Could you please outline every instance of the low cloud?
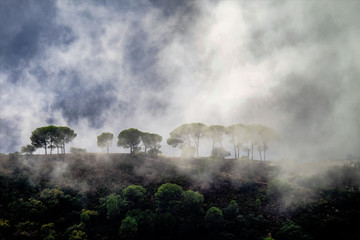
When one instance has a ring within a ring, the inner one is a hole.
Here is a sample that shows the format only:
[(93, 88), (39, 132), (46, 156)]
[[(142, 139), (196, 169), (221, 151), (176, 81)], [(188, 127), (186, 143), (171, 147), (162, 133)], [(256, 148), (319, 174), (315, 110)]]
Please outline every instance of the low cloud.
[[(142, 1), (134, 3), (109, 1), (81, 3), (69, 1), (60, 1), (48, 3), (29, 1), (22, 8), (10, 1), (1, 2), (1, 15), (9, 21), (1, 21), (0, 63), (0, 86), (1, 152), (16, 152), (21, 145), (28, 144), (31, 131), (38, 127), (50, 124), (69, 126), (77, 132), (78, 136), (71, 145), (84, 148), (91, 152), (101, 151), (96, 147), (96, 136), (103, 131), (111, 131), (116, 136), (124, 128), (135, 127), (145, 131), (155, 132), (163, 135), (163, 153), (174, 154), (172, 148), (165, 144), (166, 139), (174, 128), (185, 122), (202, 122), (209, 124), (259, 123), (275, 128), (283, 141), (269, 150), (272, 159), (289, 158), (307, 159), (341, 157), (348, 155), (359, 155), (360, 129), (357, 118), (360, 114), (359, 79), (360, 73), (356, 64), (360, 59), (359, 36), (359, 16), (356, 11), (360, 6), (356, 1), (338, 2), (319, 1), (315, 2), (274, 2), (198, 1), (182, 3), (175, 1)], [(113, 151), (123, 151), (113, 146)]]

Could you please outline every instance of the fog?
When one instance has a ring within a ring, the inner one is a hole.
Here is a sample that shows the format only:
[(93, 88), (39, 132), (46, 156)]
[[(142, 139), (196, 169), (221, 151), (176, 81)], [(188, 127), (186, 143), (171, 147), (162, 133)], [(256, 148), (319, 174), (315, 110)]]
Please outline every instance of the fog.
[[(303, 161), (317, 159), (334, 159), (360, 155), (360, 85), (358, 64), (360, 60), (360, 17), (358, 13), (359, 1), (188, 1), (91, 1), (87, 2), (63, 1), (5, 1), (0, 2), (0, 151), (5, 153), (18, 151), (20, 146), (29, 144), (31, 132), (39, 127), (51, 124), (70, 126), (78, 135), (69, 146), (86, 148), (88, 152), (102, 152), (96, 145), (96, 136), (105, 131), (113, 132), (115, 138), (111, 152), (127, 151), (116, 147), (116, 137), (120, 131), (132, 127), (145, 131), (157, 133), (163, 136), (162, 153), (169, 155), (179, 155), (178, 151), (167, 145), (166, 140), (172, 130), (183, 123), (202, 122), (209, 125), (214, 124), (229, 125), (237, 123), (266, 125), (274, 129), (282, 139), (278, 144), (269, 146), (269, 158), (273, 160), (292, 158)], [(200, 147), (200, 153), (205, 156), (207, 152), (205, 141)]]

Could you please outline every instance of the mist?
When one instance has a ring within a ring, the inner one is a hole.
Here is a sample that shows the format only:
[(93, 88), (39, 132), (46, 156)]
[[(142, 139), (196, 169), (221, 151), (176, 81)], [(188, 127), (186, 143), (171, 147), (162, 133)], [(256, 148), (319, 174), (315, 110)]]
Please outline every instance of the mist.
[[(86, 148), (88, 152), (102, 152), (96, 145), (96, 136), (105, 130), (114, 133), (115, 137), (124, 129), (132, 127), (162, 135), (163, 139), (161, 151), (166, 155), (178, 156), (179, 152), (167, 145), (166, 140), (172, 130), (183, 123), (198, 122), (228, 126), (235, 123), (254, 124), (263, 124), (272, 128), (279, 134), (281, 141), (269, 149), (269, 158), (274, 160), (291, 158), (302, 161), (318, 159), (334, 159), (360, 155), (360, 126), (358, 121), (360, 114), (360, 72), (357, 65), (360, 60), (360, 18), (357, 11), (360, 4), (356, 1), (262, 1), (258, 2), (242, 1), (143, 1), (121, 1), (82, 2), (64, 1), (45, 2), (31, 1), (1, 1), (0, 6), (0, 103), (0, 152), (8, 153), (18, 151), (20, 146), (29, 144), (31, 132), (39, 127), (51, 124), (69, 126), (79, 135), (69, 146)], [(200, 154), (207, 152), (205, 141), (200, 147)], [(111, 152), (123, 152), (114, 143)]]

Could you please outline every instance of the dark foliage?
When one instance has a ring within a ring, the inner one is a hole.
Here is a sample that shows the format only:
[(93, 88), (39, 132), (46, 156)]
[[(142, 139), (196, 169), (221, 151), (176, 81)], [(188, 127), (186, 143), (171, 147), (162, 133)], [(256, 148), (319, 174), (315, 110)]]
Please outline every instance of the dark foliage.
[[(182, 171), (173, 163), (180, 159), (161, 158), (155, 159), (142, 155), (130, 156), (126, 154), (84, 154), (43, 156), (11, 154), (0, 156), (0, 239), (240, 239), (359, 239), (360, 235), (356, 228), (360, 213), (360, 194), (357, 183), (359, 170), (356, 166), (335, 167), (324, 173), (325, 177), (333, 176), (328, 184), (315, 184), (307, 179), (302, 179), (296, 187), (291, 183), (275, 179), (278, 169), (265, 162), (255, 162), (225, 159), (198, 159), (190, 160), (189, 165), (194, 166), (190, 172)], [(312, 193), (305, 201), (294, 201), (311, 189)], [(320, 182), (321, 175), (310, 180)]]

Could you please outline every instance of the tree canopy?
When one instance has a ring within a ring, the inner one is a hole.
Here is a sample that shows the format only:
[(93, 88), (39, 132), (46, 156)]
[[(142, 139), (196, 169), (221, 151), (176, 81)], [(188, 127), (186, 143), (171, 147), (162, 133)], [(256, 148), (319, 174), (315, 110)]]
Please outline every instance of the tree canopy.
[(109, 148), (111, 147), (113, 140), (113, 134), (109, 132), (104, 132), (97, 136), (97, 146), (100, 148), (105, 148), (108, 154), (109, 154)]
[(150, 153), (156, 156), (159, 152), (159, 150), (161, 146), (160, 144), (162, 140), (162, 136), (159, 135), (154, 133), (143, 132), (141, 135), (141, 140), (144, 146), (144, 152), (147, 153), (148, 148)]
[(53, 148), (61, 149), (63, 154), (65, 154), (65, 144), (68, 143), (74, 139), (77, 135), (74, 131), (68, 127), (59, 126), (61, 127), (59, 127), (51, 125), (49, 126), (41, 127), (34, 130), (31, 135), (30, 140), (31, 140), (31, 144), (36, 148), (44, 148), (45, 150), (45, 154), (47, 154), (47, 151), (50, 147), (50, 153), (51, 155)]
[(206, 130), (206, 125), (202, 123), (190, 123), (188, 124), (184, 124), (180, 126), (175, 129), (170, 133), (170, 137), (167, 141), (168, 144), (174, 147), (180, 146), (180, 148), (184, 147), (185, 146), (194, 146), (196, 151), (196, 156), (199, 156), (199, 151), (200, 139), (203, 138)]
[(121, 131), (120, 134), (119, 132), (117, 146), (126, 148), (130, 148), (130, 155), (134, 156), (135, 153), (138, 149), (139, 145), (141, 142), (141, 138), (142, 132), (137, 129), (133, 128), (132, 128)]

